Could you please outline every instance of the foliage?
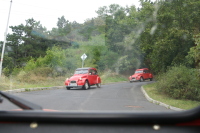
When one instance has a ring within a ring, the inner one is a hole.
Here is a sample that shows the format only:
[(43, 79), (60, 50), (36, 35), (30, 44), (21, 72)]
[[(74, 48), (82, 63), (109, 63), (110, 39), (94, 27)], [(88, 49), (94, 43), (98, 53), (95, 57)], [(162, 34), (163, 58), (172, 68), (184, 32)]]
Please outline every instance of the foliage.
[(35, 71), (35, 72), (42, 68), (47, 68), (51, 70), (52, 71), (48, 71), (49, 73), (49, 75), (56, 76), (66, 75), (65, 74), (67, 70), (75, 69), (77, 67), (73, 63), (70, 58), (66, 58), (71, 56), (69, 52), (68, 54), (68, 50), (65, 50), (55, 46), (56, 47), (52, 47), (52, 49), (48, 49), (46, 52), (46, 56), (42, 57), (40, 57), (36, 59), (33, 58), (29, 60), (23, 70), (23, 71), (27, 72), (31, 71)]
[(3, 69), (3, 73), (5, 76), (9, 76), (10, 72), (10, 71), (7, 67)]
[(172, 67), (165, 73), (159, 76), (156, 85), (158, 92), (165, 94), (173, 98), (178, 99), (183, 99), (196, 100), (200, 100), (200, 86), (199, 81), (200, 83), (199, 73), (200, 75), (199, 70), (198, 70), (191, 68), (186, 67), (181, 65), (181, 66)]
[(38, 67), (40, 68), (36, 68), (30, 71), (25, 71), (21, 70), (18, 74), (16, 78), (18, 80), (21, 82), (30, 83), (37, 83), (39, 81), (41, 82), (46, 80), (46, 78), (51, 76), (53, 70), (51, 68), (47, 67)]
[[(144, 9), (142, 7), (140, 12), (148, 12), (145, 10), (153, 9), (149, 15), (149, 17), (145, 17), (147, 23), (144, 23), (144, 27), (143, 31), (140, 36), (141, 42), (140, 46), (142, 50), (146, 55), (144, 60), (147, 66), (148, 66), (153, 70), (155, 74), (166, 72), (167, 67), (177, 65), (183, 64), (187, 64), (186, 61), (186, 57), (190, 49), (190, 48), (194, 46), (194, 41), (192, 37), (194, 33), (194, 29), (192, 25), (198, 25), (198, 21), (196, 19), (198, 15), (192, 13), (197, 11), (196, 8), (200, 3), (199, 1), (191, 0), (191, 2), (185, 0), (181, 1), (160, 1), (157, 3), (151, 4), (145, 3)], [(192, 4), (194, 8), (190, 8)]]
[[(103, 36), (101, 34), (100, 36), (96, 36), (92, 37), (90, 41), (84, 42), (79, 42), (80, 45), (81, 43), (80, 50), (83, 52), (87, 55), (87, 59), (84, 62), (84, 66), (92, 67), (96, 67), (98, 69), (102, 71), (106, 69), (110, 69), (115, 70), (117, 60), (119, 56), (118, 54), (108, 49), (106, 45), (105, 46), (105, 41)], [(80, 58), (81, 55), (80, 54), (78, 58)], [(81, 66), (81, 65), (82, 64), (78, 65)], [(82, 52), (81, 54), (83, 54)]]
[(9, 76), (12, 72), (15, 66), (14, 67), (13, 59), (10, 57), (6, 55), (4, 57), (4, 61), (3, 59), (4, 63), (2, 65), (4, 69), (3, 68), (3, 73), (5, 76)]
[(6, 51), (8, 52), (8, 56), (13, 58), (13, 62), (15, 66), (22, 67), (26, 61), (27, 61), (32, 57), (36, 58), (40, 56), (44, 56), (44, 51), (50, 46), (49, 43), (48, 39), (46, 39), (47, 32), (45, 28), (39, 22), (35, 21), (33, 18), (27, 20), (25, 25), (22, 24), (17, 26), (10, 26), (10, 27), (12, 30), (13, 34), (9, 34), (7, 38), (7, 42), (8, 41), (6, 45), (7, 47)]
[(191, 47), (188, 55), (187, 58), (189, 64), (195, 64), (196, 68), (198, 68), (199, 70), (200, 66), (200, 34), (195, 35), (193, 37), (195, 42), (195, 46)]

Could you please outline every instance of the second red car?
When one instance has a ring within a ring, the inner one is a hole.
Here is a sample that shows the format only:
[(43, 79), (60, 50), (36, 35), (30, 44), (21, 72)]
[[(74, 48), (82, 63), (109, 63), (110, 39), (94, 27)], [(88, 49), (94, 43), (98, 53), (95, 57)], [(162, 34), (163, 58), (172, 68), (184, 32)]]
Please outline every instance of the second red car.
[(137, 69), (133, 75), (129, 77), (129, 81), (131, 82), (136, 81), (140, 81), (141, 82), (145, 80), (150, 79), (151, 82), (153, 79), (153, 74), (149, 72), (149, 69), (147, 68), (143, 68), (141, 69)]

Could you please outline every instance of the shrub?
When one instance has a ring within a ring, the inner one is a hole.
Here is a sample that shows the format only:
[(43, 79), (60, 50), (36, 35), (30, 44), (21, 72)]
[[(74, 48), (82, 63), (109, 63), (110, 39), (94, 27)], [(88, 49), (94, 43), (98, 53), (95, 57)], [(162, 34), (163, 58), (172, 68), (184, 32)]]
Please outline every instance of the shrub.
[(48, 67), (39, 67), (37, 68), (33, 70), (32, 69), (32, 74), (33, 72), (36, 76), (47, 77), (48, 77), (52, 75), (53, 69)]
[(42, 76), (38, 76), (32, 71), (28, 72), (22, 71), (21, 70), (17, 76), (18, 81), (25, 83), (31, 83), (29, 84), (39, 83), (44, 81), (48, 78)]
[(3, 74), (8, 77), (10, 74), (11, 73), (9, 67), (8, 69), (7, 67), (3, 69)]
[(158, 91), (167, 95), (173, 98), (178, 99), (198, 100), (200, 100), (200, 93), (199, 74), (199, 70), (191, 68), (188, 68), (184, 66), (181, 66), (177, 67), (172, 67), (165, 73), (159, 76), (158, 77), (158, 82), (156, 83), (156, 87)]
[(16, 76), (24, 69), (15, 67), (13, 70), (11, 75)]

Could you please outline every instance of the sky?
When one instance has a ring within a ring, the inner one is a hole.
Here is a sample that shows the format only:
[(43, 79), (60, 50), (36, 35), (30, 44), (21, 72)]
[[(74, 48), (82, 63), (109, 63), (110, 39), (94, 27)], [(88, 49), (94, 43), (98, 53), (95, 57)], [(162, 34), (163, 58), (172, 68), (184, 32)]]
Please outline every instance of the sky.
[[(70, 21), (71, 22), (75, 21), (79, 23), (83, 23), (86, 19), (90, 18), (97, 17), (97, 15), (95, 11), (100, 7), (104, 6), (108, 6), (111, 4), (118, 4), (123, 7), (134, 5), (139, 8), (139, 0), (69, 0), (71, 1), (63, 0), (12, 0), (11, 11), (10, 13), (9, 26), (16, 26), (21, 24), (25, 24), (25, 20), (32, 18), (37, 21), (38, 21), (49, 30), (50, 30), (54, 27), (56, 27), (56, 24), (58, 20), (61, 16), (65, 16), (65, 19)], [(4, 41), (4, 34), (6, 30), (7, 23), (9, 11), (11, 0), (0, 0), (0, 6), (1, 4), (0, 11), (0, 41)], [(8, 29), (8, 33), (11, 33), (11, 29), (9, 27)]]

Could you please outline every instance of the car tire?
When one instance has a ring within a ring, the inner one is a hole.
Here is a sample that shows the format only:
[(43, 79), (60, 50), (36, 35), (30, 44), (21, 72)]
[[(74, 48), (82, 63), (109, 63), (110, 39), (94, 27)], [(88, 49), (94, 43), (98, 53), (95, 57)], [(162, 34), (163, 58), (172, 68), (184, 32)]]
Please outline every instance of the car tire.
[(99, 89), (101, 87), (101, 83), (97, 83), (96, 85)]
[(85, 81), (85, 84), (83, 85), (83, 89), (86, 90), (90, 88), (88, 81)]
[(152, 79), (154, 78), (150, 78), (150, 81), (154, 80)]
[(144, 81), (143, 77), (140, 77), (140, 82), (143, 82)]
[(132, 83), (132, 81), (129, 82)]
[(70, 87), (66, 87), (68, 91), (69, 89), (70, 91)]

